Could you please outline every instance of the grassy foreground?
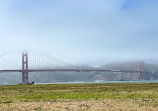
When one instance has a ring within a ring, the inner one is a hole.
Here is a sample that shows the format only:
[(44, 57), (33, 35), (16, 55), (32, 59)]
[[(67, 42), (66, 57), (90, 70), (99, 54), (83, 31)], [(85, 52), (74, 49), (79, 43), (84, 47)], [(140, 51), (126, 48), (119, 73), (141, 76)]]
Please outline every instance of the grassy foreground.
[(105, 110), (114, 111), (118, 110), (119, 111), (126, 111), (128, 110), (133, 111), (137, 110), (142, 111), (157, 111), (158, 107), (158, 83), (142, 84), (117, 83), (111, 84), (112, 83), (109, 84), (66, 84), (44, 85), (26, 85), (4, 86), (0, 86), (0, 111), (9, 111), (13, 110), (18, 111), (48, 111), (46, 110), (55, 111), (62, 111), (73, 110), (86, 111), (84, 110), (96, 111)]

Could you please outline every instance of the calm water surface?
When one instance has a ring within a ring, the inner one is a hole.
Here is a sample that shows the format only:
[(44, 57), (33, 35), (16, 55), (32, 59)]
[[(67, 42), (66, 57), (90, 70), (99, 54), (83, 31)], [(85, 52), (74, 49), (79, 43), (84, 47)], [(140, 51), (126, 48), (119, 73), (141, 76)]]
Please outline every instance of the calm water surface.
[(48, 83), (34, 83), (37, 84), (95, 84), (108, 83), (158, 83), (158, 80), (149, 80), (147, 81), (113, 81), (99, 82), (62, 82)]

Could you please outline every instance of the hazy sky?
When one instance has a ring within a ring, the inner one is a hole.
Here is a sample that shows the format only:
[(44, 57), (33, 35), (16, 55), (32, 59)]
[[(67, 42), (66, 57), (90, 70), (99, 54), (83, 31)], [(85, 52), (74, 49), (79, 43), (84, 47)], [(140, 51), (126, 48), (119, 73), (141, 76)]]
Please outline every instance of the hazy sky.
[(0, 53), (9, 50), (22, 50), (35, 51), (48, 54), (72, 63), (77, 64), (81, 64), (100, 65), (105, 64), (108, 62), (112, 62), (122, 60), (134, 60), (157, 59), (158, 55), (158, 0), (0, 0)]

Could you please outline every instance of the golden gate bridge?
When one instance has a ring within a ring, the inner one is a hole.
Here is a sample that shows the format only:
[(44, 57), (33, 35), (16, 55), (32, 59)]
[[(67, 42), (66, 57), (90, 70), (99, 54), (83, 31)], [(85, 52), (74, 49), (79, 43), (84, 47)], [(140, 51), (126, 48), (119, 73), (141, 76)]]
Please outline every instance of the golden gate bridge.
[[(34, 61), (29, 60), (29, 57), (27, 52), (23, 52), (22, 55), (22, 59), (21, 57), (22, 62), (21, 65), (21, 69), (4, 69), (0, 68), (0, 72), (2, 73), (7, 72), (21, 72), (22, 74), (22, 84), (29, 84), (29, 76), (28, 78), (29, 72), (51, 72), (55, 71), (66, 72), (97, 72), (95, 71), (102, 72), (116, 72), (133, 73), (139, 73), (140, 75), (140, 80), (144, 80), (145, 78), (145, 73), (148, 71), (145, 71), (144, 66), (144, 62), (140, 62), (138, 67), (137, 69), (139, 70), (116, 70), (101, 68), (89, 67), (73, 65), (62, 61), (58, 59), (53, 57), (47, 56), (48, 60), (42, 60), (42, 58), (36, 58), (38, 57), (31, 59)], [(3, 64), (0, 63), (2, 66)]]

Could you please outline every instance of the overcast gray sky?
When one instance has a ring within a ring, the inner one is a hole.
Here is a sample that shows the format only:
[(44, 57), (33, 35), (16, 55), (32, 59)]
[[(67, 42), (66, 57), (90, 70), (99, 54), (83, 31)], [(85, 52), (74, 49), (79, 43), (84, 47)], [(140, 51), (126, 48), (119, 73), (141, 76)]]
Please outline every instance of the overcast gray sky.
[(0, 52), (12, 50), (16, 50), (20, 51), (25, 50), (44, 53), (54, 56), (60, 59), (63, 59), (67, 62), (77, 64), (102, 65), (111, 62), (123, 60), (156, 60), (158, 56), (158, 0), (0, 0)]

